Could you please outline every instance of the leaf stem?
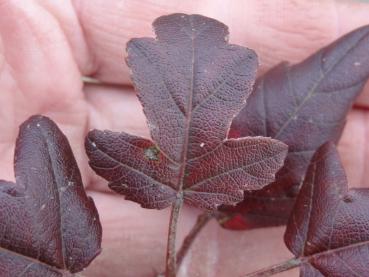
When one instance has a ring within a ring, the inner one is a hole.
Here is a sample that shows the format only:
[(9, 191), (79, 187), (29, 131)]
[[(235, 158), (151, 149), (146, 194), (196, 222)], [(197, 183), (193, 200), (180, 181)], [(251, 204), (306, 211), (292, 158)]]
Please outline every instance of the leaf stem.
[(182, 197), (178, 197), (176, 201), (173, 203), (170, 218), (168, 234), (167, 250), (166, 259), (166, 277), (176, 277), (176, 242), (177, 228), (180, 211), (183, 203), (183, 199)]
[(206, 211), (201, 214), (197, 217), (196, 223), (195, 223), (190, 231), (185, 238), (180, 249), (177, 254), (177, 272), (183, 260), (191, 246), (195, 240), (197, 236), (206, 225), (214, 216), (215, 215), (211, 212)]
[(275, 274), (289, 270), (296, 267), (300, 266), (302, 262), (300, 258), (294, 258), (283, 262), (279, 264), (273, 265), (249, 274), (248, 274), (243, 277), (262, 277), (271, 276)]

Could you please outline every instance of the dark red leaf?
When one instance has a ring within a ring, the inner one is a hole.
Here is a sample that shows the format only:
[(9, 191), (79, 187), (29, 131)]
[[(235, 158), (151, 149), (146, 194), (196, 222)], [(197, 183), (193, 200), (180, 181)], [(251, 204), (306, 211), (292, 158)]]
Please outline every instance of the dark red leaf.
[(218, 214), (218, 221), (223, 228), (234, 230), (241, 230), (266, 227), (274, 226), (278, 226), (286, 224), (287, 218), (291, 211), (296, 198), (292, 197), (284, 196), (276, 197), (272, 195), (259, 194), (255, 191), (246, 191), (243, 199), (247, 199), (234, 206), (223, 206), (219, 209), (222, 211)]
[(304, 183), (298, 196), (285, 233), (285, 243), (294, 255), (302, 260), (302, 276), (369, 276), (369, 189), (348, 189), (346, 176), (334, 144), (326, 142), (316, 153), (312, 159)]
[(15, 152), (15, 168), (16, 184), (5, 181), (0, 181), (0, 268), (1, 276), (7, 277), (18, 276), (36, 277), (43, 276), (69, 276), (69, 274), (81, 271), (100, 253), (101, 237), (101, 227), (97, 211), (92, 199), (86, 196), (78, 167), (67, 139), (54, 123), (50, 119), (40, 116), (33, 116), (21, 125)]
[(134, 82), (147, 119), (153, 141), (123, 133), (95, 130), (89, 133), (86, 142), (86, 147), (91, 167), (100, 175), (109, 181), (110, 188), (139, 203), (144, 207), (161, 209), (167, 207), (178, 197), (183, 198), (186, 203), (212, 210), (221, 204), (233, 204), (243, 200), (243, 190), (259, 189), (273, 181), (275, 172), (281, 167), (286, 153), (286, 145), (275, 140), (261, 137), (225, 140), (232, 118), (244, 105), (253, 83), (257, 65), (257, 59), (255, 53), (249, 49), (227, 43), (228, 30), (225, 25), (215, 20), (198, 15), (174, 14), (158, 18), (153, 25), (157, 38), (143, 38), (131, 40), (128, 44), (128, 55), (127, 62), (131, 69)]
[[(275, 182), (259, 191), (245, 194), (245, 200), (235, 208), (227, 208), (228, 213), (236, 213), (243, 217), (245, 222), (255, 222), (254, 227), (269, 225), (277, 225), (286, 222), (311, 158), (313, 154), (320, 145), (327, 141), (337, 141), (345, 124), (345, 117), (355, 98), (361, 91), (369, 75), (369, 26), (365, 26), (350, 33), (298, 64), (290, 66), (284, 62), (272, 69), (259, 79), (245, 107), (234, 120), (231, 127), (230, 137), (249, 136), (268, 136), (282, 141), (289, 146), (289, 152), (283, 168), (277, 173)], [(248, 224), (243, 228), (251, 228)], [(276, 205), (280, 211), (276, 211)]]

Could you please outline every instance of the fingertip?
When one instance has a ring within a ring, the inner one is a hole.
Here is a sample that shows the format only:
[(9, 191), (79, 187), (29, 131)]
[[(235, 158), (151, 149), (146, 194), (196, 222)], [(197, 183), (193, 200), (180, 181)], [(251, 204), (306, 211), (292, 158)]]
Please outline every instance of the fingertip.
[(355, 106), (359, 107), (360, 108), (368, 109), (369, 107), (369, 83), (368, 81), (364, 87), (363, 91), (360, 95), (355, 102)]
[[(335, 1), (335, 5), (337, 16), (337, 37), (343, 36), (343, 35), (352, 31), (362, 26), (369, 24), (369, 2), (365, 2), (356, 0), (347, 0), (343, 1), (339, 0)], [(354, 105), (364, 108), (369, 108), (369, 83), (367, 83), (364, 88), (363, 91), (356, 101)]]
[(4, 47), (2, 37), (0, 33), (0, 74), (2, 71), (3, 67), (5, 63), (4, 51)]
[(338, 31), (337, 33), (339, 37), (361, 26), (369, 24), (369, 2), (363, 2), (355, 0), (356, 1), (350, 0), (351, 1), (345, 0), (347, 1), (336, 1), (335, 4), (337, 15), (337, 26)]

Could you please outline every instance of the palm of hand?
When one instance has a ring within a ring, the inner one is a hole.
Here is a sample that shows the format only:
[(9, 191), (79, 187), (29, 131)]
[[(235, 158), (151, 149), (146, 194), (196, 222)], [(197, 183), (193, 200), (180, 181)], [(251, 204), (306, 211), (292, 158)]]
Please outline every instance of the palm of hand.
[[(137, 205), (107, 191), (105, 181), (100, 179), (89, 169), (83, 145), (85, 133), (92, 128), (119, 130), (148, 136), (144, 115), (129, 83), (128, 69), (123, 65), (123, 48), (128, 38), (150, 35), (150, 23), (156, 16), (177, 11), (168, 5), (140, 7), (119, 4), (119, 1), (110, 0), (100, 6), (98, 1), (78, 1), (62, 4), (51, 1), (40, 1), (28, 2), (20, 7), (11, 1), (0, 2), (0, 102), (2, 106), (0, 113), (0, 178), (13, 180), (13, 152), (19, 124), (33, 114), (44, 114), (56, 121), (70, 141), (89, 192), (94, 198), (101, 216), (104, 230), (103, 253), (88, 270), (87, 276), (130, 276), (147, 276), (161, 270), (164, 260), (168, 213), (142, 209)], [(236, 233), (220, 229), (216, 223), (212, 223), (205, 230), (183, 267), (191, 277), (195, 272), (201, 276), (226, 276), (245, 273), (290, 257), (289, 253), (283, 245), (282, 236), (285, 228), (273, 228)], [(294, 15), (290, 21), (257, 22), (258, 14), (248, 20), (255, 25), (265, 24), (272, 32), (261, 38), (257, 31), (251, 27), (243, 32), (221, 8), (210, 3), (199, 10), (193, 2), (187, 2), (180, 11), (200, 13), (218, 18), (227, 24), (235, 36), (234, 42), (254, 48), (261, 55), (262, 71), (283, 59), (298, 61), (313, 51), (329, 42), (337, 36), (337, 26), (304, 18), (298, 23), (302, 32), (309, 34), (309, 28), (316, 28), (311, 36), (319, 31), (322, 35), (318, 39), (308, 43), (299, 37), (294, 37), (289, 30), (296, 27), (291, 20), (298, 19), (302, 12), (306, 12), (304, 4), (288, 7)], [(369, 164), (365, 162), (369, 152), (365, 146), (369, 130), (368, 111), (369, 102), (363, 98), (358, 102), (363, 108), (351, 112), (340, 146), (349, 179), (354, 186), (369, 186)], [(180, 236), (186, 233), (194, 221), (197, 211), (190, 209), (184, 210)], [(366, 10), (359, 6), (345, 7), (332, 2), (324, 9), (320, 7), (321, 15), (335, 8), (342, 13)], [(363, 22), (356, 17), (353, 26), (340, 26), (342, 33), (364, 24), (368, 14), (362, 14)], [(104, 84), (83, 84), (81, 75), (94, 75)], [(139, 7), (149, 12), (142, 18), (130, 18)], [(262, 13), (277, 13), (278, 4), (263, 7)], [(259, 11), (262, 5), (250, 1), (250, 10)], [(267, 51), (276, 47), (280, 50), (278, 56)], [(312, 13), (320, 13), (315, 6), (308, 6)]]

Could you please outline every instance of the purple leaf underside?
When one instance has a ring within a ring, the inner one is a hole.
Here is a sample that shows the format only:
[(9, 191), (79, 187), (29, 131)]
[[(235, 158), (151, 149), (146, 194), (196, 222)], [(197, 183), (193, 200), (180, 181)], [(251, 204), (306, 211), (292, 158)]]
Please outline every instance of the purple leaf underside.
[(235, 139), (226, 139), (232, 118), (243, 107), (252, 87), (257, 66), (257, 58), (253, 51), (236, 45), (228, 44), (228, 28), (218, 21), (198, 15), (175, 14), (158, 18), (153, 24), (157, 39), (149, 38), (132, 39), (127, 46), (128, 55), (127, 62), (132, 71), (132, 78), (135, 85), (146, 116), (151, 135), (152, 141), (124, 133), (93, 130), (86, 139), (86, 148), (90, 163), (95, 172), (109, 181), (109, 187), (119, 193), (124, 194), (127, 199), (137, 202), (143, 207), (161, 209), (167, 207), (179, 197), (189, 204), (206, 209), (213, 209), (222, 204), (234, 204), (242, 200), (244, 191), (260, 189), (274, 180), (274, 174), (282, 166), (286, 153), (286, 145), (273, 139), (260, 137)]
[(66, 137), (50, 119), (40, 116), (33, 116), (21, 125), (16, 144), (15, 157), (15, 168), (16, 184), (0, 180), (0, 272), (3, 277), (22, 276), (36, 277), (43, 276), (69, 276), (73, 273), (83, 270), (101, 252), (101, 227), (98, 214), (92, 199), (87, 196), (84, 190), (79, 170)]
[(328, 143), (318, 149), (311, 162), (303, 185), (298, 196), (285, 233), (285, 242), (287, 246), (295, 256), (302, 259), (301, 276), (319, 277), (324, 276), (343, 276), (348, 277), (369, 276), (369, 189), (348, 189), (346, 176), (334, 144)]
[(309, 57), (301, 63), (292, 66), (283, 63), (273, 68), (258, 80), (254, 90), (248, 99), (247, 104), (234, 120), (231, 126), (230, 137), (249, 136), (268, 136), (286, 143), (290, 148), (284, 166), (276, 175), (276, 181), (259, 191), (245, 193), (245, 200), (234, 207), (223, 208), (226, 213), (237, 215), (234, 221), (225, 222), (225, 226), (231, 226), (237, 224), (241, 229), (271, 225), (278, 225), (286, 223), (310, 161), (313, 154), (321, 145), (327, 141), (337, 142), (345, 124), (345, 118), (354, 100), (362, 90), (369, 76), (369, 26), (364, 26), (346, 35)]

